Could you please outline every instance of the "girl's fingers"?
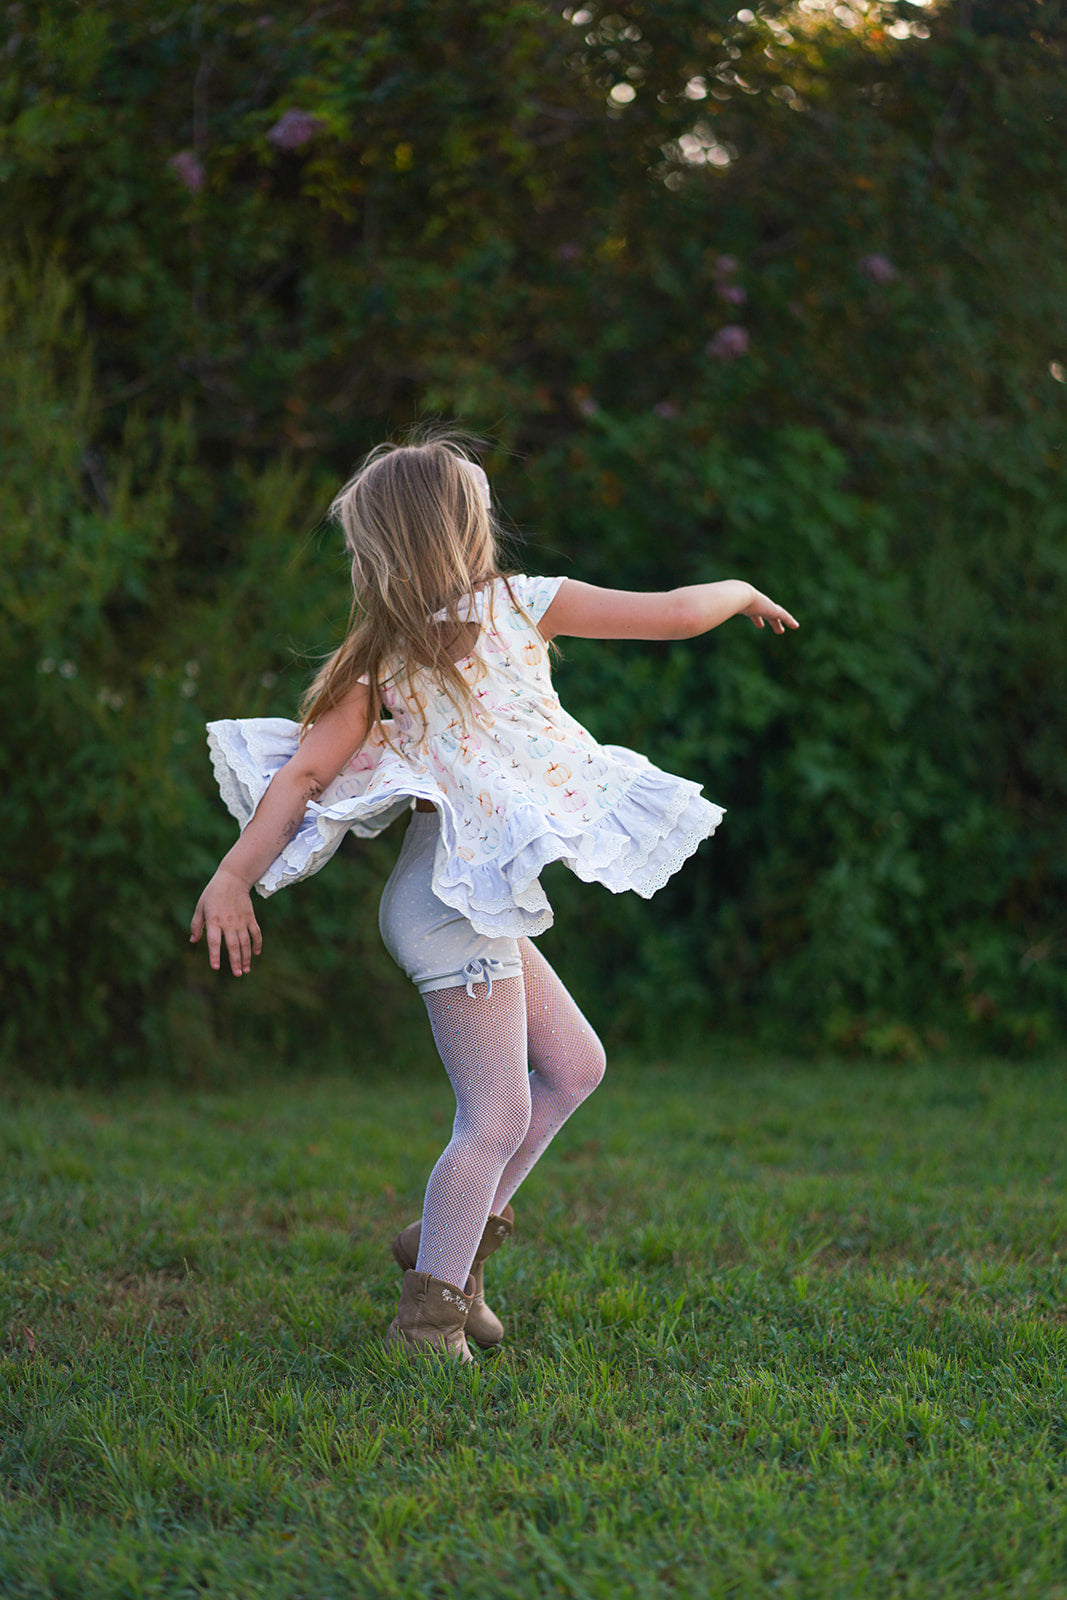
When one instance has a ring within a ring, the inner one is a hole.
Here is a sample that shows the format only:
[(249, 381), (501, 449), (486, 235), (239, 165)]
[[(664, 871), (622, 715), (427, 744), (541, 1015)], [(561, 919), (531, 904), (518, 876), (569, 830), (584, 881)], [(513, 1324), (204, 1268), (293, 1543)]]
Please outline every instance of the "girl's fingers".
[(253, 955), (259, 956), (262, 949), (262, 934), (249, 900), (243, 896), (243, 905), (230, 894), (213, 894), (209, 885), (194, 911), (190, 927), (190, 941), (196, 943), (205, 932), (210, 967), (216, 971), (220, 969), (224, 947), (233, 975), (239, 977), (250, 972)]
[(235, 930), (227, 930), (225, 937), (227, 950), (233, 975), (238, 977), (242, 975), (243, 964), (239, 936)]
[(262, 949), (262, 932), (255, 922), (247, 926), (223, 928), (219, 923), (207, 922), (208, 961), (214, 970), (220, 970), (222, 950), (224, 944), (233, 975), (240, 976), (250, 972), (253, 955), (260, 956)]

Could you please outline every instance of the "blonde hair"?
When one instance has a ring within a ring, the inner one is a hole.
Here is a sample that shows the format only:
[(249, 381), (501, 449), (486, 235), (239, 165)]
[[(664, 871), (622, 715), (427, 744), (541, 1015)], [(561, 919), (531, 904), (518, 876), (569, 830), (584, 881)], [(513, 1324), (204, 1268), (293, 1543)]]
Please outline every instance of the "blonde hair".
[(300, 707), (302, 733), (363, 679), (371, 686), (372, 728), (381, 726), (382, 687), (386, 681), (398, 684), (421, 705), (414, 680), (416, 672), (429, 672), (464, 717), (471, 703), (471, 690), (452, 657), (468, 620), (463, 604), (483, 584), (499, 576), (497, 536), (489, 504), (486, 477), (456, 436), (440, 433), (413, 444), (376, 446), (333, 501), (329, 514), (340, 523), (351, 558), (354, 599), (345, 638), (321, 668), (303, 696)]

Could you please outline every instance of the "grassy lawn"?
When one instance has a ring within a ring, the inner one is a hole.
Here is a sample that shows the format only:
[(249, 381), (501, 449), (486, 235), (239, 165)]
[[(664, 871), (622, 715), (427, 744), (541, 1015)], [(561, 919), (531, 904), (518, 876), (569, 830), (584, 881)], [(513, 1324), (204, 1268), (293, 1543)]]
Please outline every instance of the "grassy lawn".
[(451, 1111), (442, 1078), (321, 1079), (183, 1096), (131, 1088), (113, 1096), (22, 1091), (0, 1105), (0, 1595), (95, 1597), (602, 1596), (1067, 1596), (1066, 1063), (957, 1062), (878, 1068), (751, 1059), (727, 1046), (696, 1063), (622, 1063), (561, 1135), (518, 1199), (516, 1240), (489, 1263), (490, 1299), (508, 1322), (508, 1345), (466, 1370), (407, 1361), (382, 1346), (400, 1285), (387, 1242), (417, 1211), (427, 1170), (446, 1136)]

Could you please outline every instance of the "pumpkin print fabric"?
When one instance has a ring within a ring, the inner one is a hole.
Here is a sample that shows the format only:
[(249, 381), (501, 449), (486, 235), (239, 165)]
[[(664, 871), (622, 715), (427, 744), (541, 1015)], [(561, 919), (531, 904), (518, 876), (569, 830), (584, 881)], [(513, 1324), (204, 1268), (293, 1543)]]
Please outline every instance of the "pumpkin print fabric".
[[(535, 628), (564, 579), (526, 576), (497, 580), (476, 594), (468, 619), (480, 625), (474, 652), (457, 664), (472, 692), (472, 704), (464, 717), (427, 674), (408, 694), (395, 682), (382, 691), (389, 717), (306, 813), (302, 826), (256, 886), (266, 896), (321, 869), (348, 831), (367, 838), (383, 830), (420, 797), (435, 804), (442, 820), (432, 879), (434, 892), (487, 936), (533, 937), (552, 925), (552, 911), (538, 878), (548, 861), (562, 860), (579, 878), (650, 897), (717, 827), (724, 810), (703, 798), (698, 784), (664, 772), (630, 749), (598, 743), (562, 706), (551, 682), (547, 649)], [(274, 774), (295, 751), (300, 727), (285, 718), (228, 719), (208, 724), (208, 743), (224, 803), (244, 828)]]

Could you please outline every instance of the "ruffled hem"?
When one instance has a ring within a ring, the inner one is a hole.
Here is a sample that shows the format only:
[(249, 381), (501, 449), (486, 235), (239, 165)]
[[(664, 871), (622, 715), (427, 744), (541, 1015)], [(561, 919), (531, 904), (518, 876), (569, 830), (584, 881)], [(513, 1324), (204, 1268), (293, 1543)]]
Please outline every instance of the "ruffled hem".
[[(265, 897), (320, 870), (337, 850), (346, 832), (372, 838), (404, 813), (418, 797), (431, 801), (441, 813), (441, 834), (435, 858), (433, 887), (440, 900), (463, 913), (478, 931), (493, 937), (534, 937), (551, 926), (554, 914), (538, 878), (548, 863), (560, 860), (583, 881), (600, 883), (615, 893), (631, 890), (649, 899), (717, 828), (725, 810), (702, 797), (700, 785), (664, 772), (636, 753), (617, 746), (602, 746), (603, 753), (633, 776), (613, 806), (591, 824), (553, 815), (533, 802), (517, 801), (504, 822), (504, 838), (490, 860), (466, 862), (459, 853), (453, 802), (429, 774), (406, 765), (379, 735), (367, 744), (307, 812), (299, 830), (255, 886)], [(295, 751), (300, 727), (284, 718), (219, 720), (208, 725), (208, 745), (223, 801), (243, 830), (274, 774)]]
[[(264, 898), (319, 871), (334, 855), (348, 831), (360, 837), (374, 837), (404, 813), (425, 788), (414, 780), (410, 794), (400, 794), (395, 785), (375, 787), (386, 746), (382, 735), (375, 734), (316, 802), (309, 803), (299, 830), (255, 885)], [(299, 743), (299, 724), (283, 718), (224, 719), (207, 724), (207, 740), (213, 768), (223, 802), (244, 831), (275, 773), (292, 757)]]
[(532, 805), (508, 821), (505, 840), (490, 862), (466, 864), (452, 847), (449, 812), (445, 809), (433, 880), (434, 891), (443, 902), (461, 911), (478, 931), (496, 937), (535, 937), (553, 924), (553, 911), (538, 878), (547, 864), (559, 860), (584, 882), (597, 882), (615, 894), (630, 890), (650, 899), (717, 828), (726, 811), (703, 797), (699, 785), (663, 772), (632, 751), (616, 746), (603, 746), (608, 756), (633, 768), (634, 778), (614, 806), (595, 822), (576, 826), (564, 817), (554, 817)]

